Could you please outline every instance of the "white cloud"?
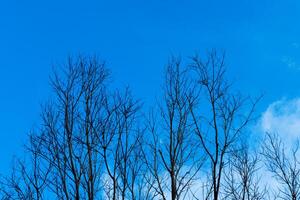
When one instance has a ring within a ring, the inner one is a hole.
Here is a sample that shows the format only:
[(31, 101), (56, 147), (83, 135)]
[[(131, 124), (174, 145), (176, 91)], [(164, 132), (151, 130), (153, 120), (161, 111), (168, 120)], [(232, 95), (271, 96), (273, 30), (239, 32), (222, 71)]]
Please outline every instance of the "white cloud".
[(263, 113), (262, 118), (260, 124), (260, 126), (263, 132), (269, 132), (276, 133), (280, 135), (285, 137), (285, 139), (295, 139), (299, 137), (300, 137), (300, 98), (296, 98), (296, 99), (287, 100), (287, 99), (276, 101), (269, 105), (265, 112)]

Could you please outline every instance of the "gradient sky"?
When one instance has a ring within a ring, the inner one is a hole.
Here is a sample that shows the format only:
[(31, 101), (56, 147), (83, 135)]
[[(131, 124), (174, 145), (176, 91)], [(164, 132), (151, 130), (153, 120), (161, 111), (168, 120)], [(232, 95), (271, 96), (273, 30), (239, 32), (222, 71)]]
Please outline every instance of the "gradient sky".
[(125, 1), (78, 0), (24, 1), (9, 0), (0, 3), (0, 159), (0, 172), (6, 173), (11, 163), (12, 155), (22, 155), (22, 145), (26, 140), (26, 134), (33, 128), (38, 126), (40, 105), (50, 97), (52, 92), (49, 83), (52, 66), (63, 63), (68, 55), (75, 55), (79, 53), (94, 54), (107, 61), (108, 66), (112, 71), (116, 85), (130, 85), (136, 97), (151, 103), (159, 93), (162, 80), (162, 72), (171, 54), (185, 58), (192, 55), (196, 52), (202, 54), (211, 47), (226, 51), (229, 77), (236, 81), (236, 86), (245, 94), (258, 95), (264, 92), (265, 96), (259, 107), (261, 113), (272, 103), (284, 98), (291, 99), (300, 97), (300, 1), (278, 0), (229, 0), (225, 1), (207, 0), (181, 1), (177, 0)]

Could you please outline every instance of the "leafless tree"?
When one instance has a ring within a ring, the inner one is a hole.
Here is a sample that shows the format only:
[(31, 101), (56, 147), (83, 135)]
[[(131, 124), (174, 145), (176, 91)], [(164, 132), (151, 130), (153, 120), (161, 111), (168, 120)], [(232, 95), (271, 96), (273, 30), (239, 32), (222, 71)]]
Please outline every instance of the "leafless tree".
[[(11, 175), (1, 179), (0, 190), (4, 199), (31, 199), (40, 200), (45, 199), (45, 194), (51, 198), (71, 200), (89, 199), (136, 200), (166, 200), (201, 199), (198, 191), (203, 184), (206, 190), (203, 199), (217, 200), (223, 198), (255, 200), (264, 198), (255, 179), (257, 168), (257, 157), (251, 155), (246, 151), (233, 151), (247, 126), (252, 119), (255, 106), (258, 100), (253, 101), (231, 91), (231, 86), (225, 78), (224, 56), (212, 51), (205, 62), (198, 57), (193, 57), (191, 66), (183, 67), (181, 60), (173, 58), (167, 66), (163, 86), (163, 96), (148, 117), (141, 116), (141, 103), (134, 98), (129, 89), (122, 91), (114, 89), (108, 86), (110, 74), (104, 62), (100, 62), (96, 57), (85, 57), (69, 58), (67, 63), (54, 73), (51, 79), (51, 85), (54, 91), (54, 98), (43, 106), (41, 117), (42, 123), (38, 130), (31, 134), (26, 149), (30, 158), (17, 161)], [(202, 183), (203, 173), (209, 177), (207, 182)], [(226, 168), (230, 171), (227, 177), (223, 175)], [(273, 158), (271, 153), (264, 153), (266, 157)], [(294, 184), (298, 186), (297, 182), (290, 181)], [(288, 176), (294, 175), (291, 171)]]
[(102, 153), (108, 178), (106, 181), (106, 197), (113, 200), (120, 199), (135, 199), (139, 198), (139, 192), (135, 187), (140, 177), (139, 173), (142, 166), (140, 157), (141, 151), (140, 151), (143, 140), (142, 139), (142, 132), (138, 125), (138, 112), (140, 105), (138, 101), (134, 101), (128, 90), (122, 95), (118, 94), (114, 96), (114, 101), (116, 106), (114, 114), (111, 119), (113, 120), (109, 124), (110, 128), (106, 128), (109, 132), (105, 133), (103, 132), (101, 143)]
[(139, 198), (138, 191), (135, 187), (140, 177), (139, 170), (142, 166), (141, 161), (136, 157), (142, 144), (142, 131), (138, 126), (138, 111), (140, 107), (140, 103), (133, 98), (128, 89), (123, 92), (109, 92), (106, 82), (109, 74), (104, 64), (99, 62), (95, 57), (80, 57), (76, 60), (70, 60), (61, 73), (55, 73), (51, 81), (53, 87), (57, 98), (45, 107), (42, 113), (43, 124), (43, 128), (38, 138), (42, 142), (42, 147), (39, 155), (53, 166), (49, 180), (51, 191), (56, 194), (58, 199), (88, 199), (90, 200), (102, 198), (106, 194), (105, 198), (114, 200), (119, 199), (134, 199)]
[[(209, 160), (211, 177), (209, 181), (211, 184), (207, 193), (207, 197), (212, 195), (212, 199), (217, 200), (220, 198), (220, 190), (222, 179), (222, 175), (225, 167), (228, 162), (227, 155), (235, 144), (243, 131), (252, 119), (255, 106), (258, 100), (253, 101), (249, 98), (244, 98), (239, 93), (231, 92), (231, 86), (226, 79), (225, 75), (226, 71), (225, 64), (225, 58), (224, 54), (219, 55), (214, 49), (208, 53), (208, 57), (205, 61), (198, 56), (193, 57), (191, 67), (195, 73), (195, 79), (201, 92), (199, 99), (202, 101), (198, 109), (192, 106), (190, 108), (196, 129), (196, 134), (200, 143), (201, 147), (200, 151), (204, 150)], [(193, 105), (193, 101), (190, 99), (191, 105)]]
[(18, 159), (14, 162), (12, 170), (11, 175), (2, 178), (1, 183), (0, 193), (3, 193), (2, 199), (10, 200), (11, 199), (30, 200), (34, 199), (36, 200), (40, 200), (44, 199), (44, 194), (46, 189), (48, 185), (48, 177), (51, 170), (51, 164), (44, 161), (39, 155), (41, 145), (40, 141), (36, 139), (34, 134), (29, 134), (29, 145), (25, 149), (26, 154), (24, 159)]
[[(100, 180), (103, 173), (101, 163), (102, 156), (98, 152), (98, 128), (104, 119), (102, 119), (106, 112), (107, 98), (105, 82), (108, 76), (108, 72), (104, 64), (99, 62), (95, 57), (80, 57), (74, 60), (70, 58), (65, 66), (62, 67), (61, 73), (55, 73), (51, 80), (55, 95), (54, 100), (42, 108), (42, 124), (38, 134), (30, 138), (30, 144), (29, 149), (33, 156), (32, 161), (27, 165), (19, 163), (21, 170), (21, 174), (26, 176), (28, 180), (25, 184), (28, 187), (33, 187), (35, 196), (33, 199), (41, 199), (41, 195), (38, 191), (47, 183), (48, 193), (53, 192), (58, 199), (95, 199), (101, 195)], [(40, 163), (44, 163), (49, 166), (51, 166), (51, 170), (44, 171), (40, 169)], [(28, 171), (29, 166), (34, 166), (32, 179)], [(45, 177), (43, 184), (39, 183), (37, 178)]]
[(39, 138), (43, 144), (41, 155), (45, 160), (52, 163), (53, 167), (51, 184), (53, 190), (59, 199), (79, 199), (84, 198), (91, 199), (95, 199), (99, 191), (100, 169), (100, 156), (96, 153), (97, 141), (97, 133), (95, 129), (100, 120), (99, 117), (106, 101), (105, 87), (105, 83), (108, 73), (103, 63), (99, 63), (96, 58), (79, 57), (76, 61), (70, 58), (67, 64), (63, 69), (63, 75), (55, 73), (51, 81), (53, 87), (57, 98), (45, 108), (42, 114), (43, 122), (43, 131)]
[(173, 200), (184, 199), (185, 195), (189, 192), (191, 185), (195, 179), (203, 163), (203, 158), (195, 151), (196, 147), (196, 143), (192, 133), (193, 133), (193, 126), (190, 109), (196, 101), (196, 98), (193, 89), (193, 84), (187, 76), (187, 71), (181, 68), (180, 60), (174, 59), (168, 64), (165, 76), (163, 104), (160, 105), (157, 113), (152, 113), (149, 118), (149, 122), (148, 126), (149, 134), (148, 138), (152, 137), (152, 141), (148, 140), (149, 152), (145, 153), (145, 161), (151, 175), (152, 179), (148, 179), (148, 181), (152, 187), (154, 196), (158, 196), (159, 199), (171, 199)]
[(294, 148), (290, 147), (290, 153), (278, 135), (276, 134), (267, 133), (263, 147), (262, 154), (264, 156), (267, 169), (271, 172), (278, 182), (280, 184), (278, 188), (279, 193), (278, 196), (281, 199), (289, 199), (296, 200), (300, 198), (300, 167), (298, 159), (298, 152), (299, 146), (298, 141), (295, 145)]
[(250, 152), (249, 148), (247, 144), (241, 144), (240, 147), (231, 152), (230, 159), (229, 163), (225, 171), (224, 195), (224, 199), (241, 200), (261, 200), (266, 199), (266, 190), (264, 185), (260, 181), (260, 176), (258, 172), (260, 169), (259, 162), (260, 162), (258, 154), (255, 152)]

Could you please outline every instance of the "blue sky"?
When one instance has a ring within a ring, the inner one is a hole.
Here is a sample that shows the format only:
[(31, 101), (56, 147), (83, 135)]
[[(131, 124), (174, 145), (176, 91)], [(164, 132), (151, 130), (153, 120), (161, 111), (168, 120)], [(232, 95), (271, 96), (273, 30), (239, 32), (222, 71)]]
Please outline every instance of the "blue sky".
[(99, 0), (71, 1), (21, 1), (11, 0), (0, 2), (0, 129), (0, 172), (6, 172), (10, 166), (12, 155), (21, 155), (21, 146), (26, 139), (26, 135), (30, 130), (38, 125), (40, 105), (50, 97), (52, 92), (49, 86), (49, 78), (52, 66), (63, 63), (68, 55), (75, 55), (79, 53), (94, 54), (107, 61), (108, 66), (112, 71), (116, 85), (129, 85), (137, 97), (149, 103), (159, 94), (163, 69), (171, 55), (180, 56), (184, 58), (192, 55), (196, 52), (203, 54), (207, 49), (214, 48), (226, 51), (229, 77), (236, 81), (235, 86), (246, 94), (258, 95), (264, 92), (265, 96), (259, 107), (260, 112), (264, 112), (274, 102), (284, 99), (297, 99), (300, 95), (300, 11), (300, 1), (248, 0), (209, 1), (199, 0), (189, 1), (163, 0), (141, 1), (103, 1)]

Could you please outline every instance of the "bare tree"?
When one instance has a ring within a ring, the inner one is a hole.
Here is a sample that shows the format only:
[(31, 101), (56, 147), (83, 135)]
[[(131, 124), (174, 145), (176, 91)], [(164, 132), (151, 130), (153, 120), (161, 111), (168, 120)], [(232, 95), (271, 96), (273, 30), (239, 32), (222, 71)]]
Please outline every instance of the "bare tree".
[(117, 159), (118, 159), (118, 174), (121, 176), (119, 181), (121, 196), (121, 200), (130, 199), (134, 200), (139, 197), (139, 196), (135, 187), (140, 175), (139, 173), (142, 166), (141, 157), (141, 146), (143, 143), (142, 135), (143, 131), (139, 129), (137, 122), (137, 112), (140, 106), (139, 106), (138, 102), (134, 101), (131, 96), (126, 94), (122, 100), (123, 103), (120, 109), (120, 113), (121, 119), (119, 120), (121, 125), (119, 133), (120, 134), (119, 139), (118, 145), (120, 145), (118, 148), (119, 151)]
[[(225, 78), (224, 56), (211, 51), (206, 61), (193, 57), (191, 67), (182, 68), (182, 63), (177, 59), (172, 59), (167, 66), (164, 80), (163, 97), (148, 118), (141, 118), (141, 103), (134, 98), (127, 88), (124, 93), (108, 87), (109, 72), (104, 63), (93, 57), (80, 56), (74, 59), (70, 57), (66, 64), (52, 76), (51, 83), (55, 97), (44, 106), (41, 114), (42, 122), (40, 129), (29, 137), (29, 142), (26, 149), (30, 159), (17, 161), (11, 176), (1, 178), (0, 191), (5, 199), (27, 199), (43, 200), (46, 194), (56, 199), (77, 200), (83, 199), (142, 200), (170, 199), (174, 200), (191, 199), (200, 199), (198, 191), (203, 184), (207, 190), (203, 198), (216, 200), (228, 197), (232, 199), (262, 199), (263, 195), (256, 184), (255, 174), (257, 169), (257, 158), (249, 155), (247, 150), (233, 153), (242, 134), (251, 120), (257, 100), (253, 101), (248, 97), (244, 98), (239, 94), (231, 92), (231, 86)], [(207, 183), (200, 182), (204, 172), (209, 178)], [(229, 174), (224, 176), (225, 167), (228, 166)], [(141, 124), (141, 119), (147, 120)], [(290, 181), (298, 186), (297, 182)]]
[(299, 147), (298, 141), (293, 149), (292, 147), (290, 154), (282, 141), (278, 135), (274, 134), (267, 133), (263, 147), (262, 154), (264, 157), (267, 168), (273, 175), (276, 179), (280, 185), (278, 197), (281, 199), (289, 199), (296, 200), (300, 198), (300, 167), (297, 154)]
[[(199, 97), (202, 102), (197, 110), (194, 106), (189, 107), (194, 121), (196, 134), (198, 137), (201, 147), (200, 151), (204, 150), (205, 154), (207, 155), (210, 166), (211, 177), (209, 181), (211, 186), (207, 193), (207, 197), (211, 195), (214, 200), (218, 200), (220, 197), (220, 190), (224, 168), (228, 161), (227, 156), (230, 150), (235, 144), (243, 131), (251, 121), (255, 106), (258, 100), (252, 102), (250, 98), (244, 98), (238, 93), (231, 92), (231, 86), (227, 81), (225, 75), (226, 71), (225, 64), (225, 58), (224, 54), (219, 55), (214, 49), (208, 55), (207, 60), (202, 60), (197, 56), (193, 57), (191, 66), (195, 74), (196, 81), (201, 91), (200, 97)], [(193, 104), (193, 100), (190, 101), (192, 106)]]
[(140, 150), (142, 143), (142, 132), (138, 126), (138, 111), (140, 107), (139, 102), (134, 100), (127, 89), (124, 95), (119, 94), (119, 93), (114, 96), (115, 108), (113, 116), (111, 118), (112, 120), (108, 123), (109, 127), (104, 128), (109, 132), (102, 132), (102, 138), (100, 144), (102, 149), (102, 153), (108, 178), (106, 181), (106, 198), (114, 200), (119, 199), (135, 199), (139, 197), (137, 190), (135, 189), (136, 183), (140, 176), (139, 172), (142, 164), (139, 158), (140, 154)]
[(127, 89), (125, 93), (117, 92), (109, 92), (106, 84), (109, 74), (104, 64), (99, 62), (95, 57), (80, 57), (75, 61), (71, 59), (63, 69), (62, 73), (55, 73), (51, 81), (53, 87), (56, 95), (56, 99), (46, 106), (42, 112), (43, 126), (41, 133), (38, 137), (42, 144), (39, 154), (42, 158), (53, 166), (49, 180), (49, 186), (51, 191), (56, 194), (58, 199), (88, 199), (90, 200), (102, 198), (106, 193), (106, 198), (115, 200), (120, 198), (123, 199), (129, 198), (134, 199), (138, 197), (137, 190), (135, 187), (137, 180), (140, 180), (139, 168), (135, 168), (135, 164), (141, 165), (141, 161), (137, 162), (137, 150), (142, 144), (142, 136), (141, 131), (138, 126), (138, 111), (140, 107), (140, 103), (134, 99)]
[(259, 162), (260, 161), (257, 153), (255, 152), (250, 153), (248, 145), (242, 144), (240, 148), (238, 148), (231, 152), (229, 164), (225, 171), (224, 195), (224, 199), (241, 200), (259, 200), (266, 199), (266, 193), (265, 186), (261, 183), (260, 177), (261, 178), (258, 174), (258, 170), (260, 169)]
[(53, 102), (44, 107), (42, 114), (42, 118), (43, 124), (41, 132), (38, 136), (38, 140), (42, 143), (39, 154), (42, 158), (53, 166), (49, 180), (51, 189), (56, 195), (58, 199), (80, 199), (85, 198), (90, 199), (94, 199), (99, 196), (101, 171), (101, 156), (97, 153), (98, 135), (96, 127), (101, 121), (102, 111), (107, 100), (105, 82), (109, 73), (102, 62), (101, 64), (95, 57), (80, 57), (76, 60), (69, 59), (67, 64), (63, 67), (61, 74), (55, 73), (51, 81), (56, 97)]
[(160, 115), (158, 116), (153, 113), (150, 117), (148, 127), (149, 132), (152, 136), (152, 140), (149, 144), (149, 152), (145, 153), (145, 160), (152, 178), (148, 180), (153, 190), (153, 194), (158, 196), (159, 199), (171, 199), (173, 200), (184, 199), (185, 195), (189, 192), (191, 185), (195, 179), (203, 163), (203, 159), (200, 155), (196, 156), (196, 144), (193, 135), (193, 126), (191, 118), (190, 108), (197, 101), (193, 89), (193, 83), (187, 78), (187, 71), (181, 69), (179, 60), (174, 59), (167, 65), (167, 70), (165, 75), (164, 94), (163, 104), (159, 108)]
[(30, 200), (34, 199), (36, 200), (40, 200), (44, 199), (44, 194), (47, 189), (48, 183), (48, 177), (51, 170), (51, 164), (43, 160), (39, 155), (41, 144), (39, 140), (36, 140), (35, 136), (33, 133), (29, 135), (29, 145), (25, 147), (26, 154), (24, 159), (18, 159), (14, 162), (11, 175), (6, 177), (3, 177), (1, 181), (2, 188), (0, 188), (0, 192), (3, 194), (2, 199), (15, 199)]

